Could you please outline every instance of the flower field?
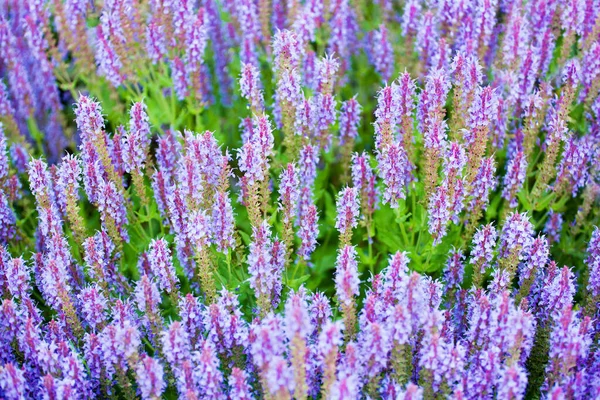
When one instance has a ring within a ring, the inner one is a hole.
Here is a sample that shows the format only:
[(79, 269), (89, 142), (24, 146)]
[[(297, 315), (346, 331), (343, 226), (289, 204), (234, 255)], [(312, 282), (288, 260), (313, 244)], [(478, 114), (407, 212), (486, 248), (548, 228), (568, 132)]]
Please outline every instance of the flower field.
[(0, 399), (269, 399), (600, 399), (600, 194), (600, 2), (578, 0), (73, 0), (3, 0), (0, 6)]

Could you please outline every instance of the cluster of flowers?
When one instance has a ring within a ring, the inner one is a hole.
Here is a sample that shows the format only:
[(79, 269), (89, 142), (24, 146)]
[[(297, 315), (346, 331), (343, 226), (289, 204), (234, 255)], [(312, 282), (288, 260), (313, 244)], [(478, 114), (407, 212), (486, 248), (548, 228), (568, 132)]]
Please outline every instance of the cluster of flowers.
[[(504, 0), (378, 2), (230, 0), (226, 1), (34, 0), (3, 3), (0, 9), (0, 397), (10, 399), (156, 398), (215, 399), (350, 399), (519, 398), (540, 396), (554, 398), (600, 398), (600, 230), (592, 226), (598, 221), (600, 138), (600, 7), (593, 2), (536, 0), (523, 4)], [(212, 115), (222, 115), (223, 131), (240, 131), (240, 142), (204, 128)], [(372, 94), (370, 84), (356, 85), (371, 74), (383, 88)], [(378, 29), (363, 32), (369, 18), (381, 19)]]

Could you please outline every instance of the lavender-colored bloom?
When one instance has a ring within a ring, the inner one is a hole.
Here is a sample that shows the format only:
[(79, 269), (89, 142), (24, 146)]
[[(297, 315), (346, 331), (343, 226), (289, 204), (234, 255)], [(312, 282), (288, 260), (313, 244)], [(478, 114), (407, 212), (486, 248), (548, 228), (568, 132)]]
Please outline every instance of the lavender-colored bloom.
[(12, 209), (9, 204), (9, 200), (3, 191), (0, 190), (0, 243), (6, 243), (15, 236), (16, 232), (15, 228), (16, 222), (16, 217)]
[(388, 31), (385, 24), (381, 24), (378, 29), (371, 33), (371, 48), (369, 52), (371, 57), (371, 61), (374, 65), (376, 70), (379, 74), (384, 82), (389, 81), (393, 72), (394, 58), (394, 54), (392, 46), (388, 37)]
[(171, 73), (173, 82), (173, 86), (178, 99), (183, 101), (189, 94), (189, 88), (188, 90), (189, 83), (185, 68), (185, 64), (179, 57), (175, 56), (170, 60)]
[(141, 358), (136, 369), (137, 381), (139, 389), (142, 399), (156, 399), (160, 398), (166, 387), (163, 375), (164, 375), (164, 370), (161, 364), (156, 359), (144, 354)]
[(211, 220), (212, 237), (219, 251), (225, 253), (229, 248), (233, 249), (235, 245), (235, 241), (233, 235), (235, 228), (235, 222), (231, 200), (227, 192), (217, 192), (215, 196), (213, 204)]
[(243, 64), (239, 82), (241, 94), (249, 103), (252, 110), (256, 110), (258, 112), (262, 111), (264, 107), (264, 102), (260, 79), (260, 73), (257, 67), (251, 64)]
[(562, 310), (558, 311), (554, 317), (554, 323), (552, 331), (550, 335), (549, 352), (549, 361), (546, 367), (546, 383), (548, 387), (552, 387), (556, 384), (561, 385), (567, 393), (573, 394), (577, 391), (576, 374), (582, 367), (588, 354), (589, 347), (592, 343), (592, 339), (589, 331), (590, 323), (590, 318), (586, 316), (580, 319), (578, 313), (572, 309), (570, 305), (566, 305)]
[(563, 267), (553, 276), (547, 276), (540, 294), (540, 319), (545, 322), (549, 318), (558, 319), (565, 308), (570, 308), (572, 304), (575, 292), (574, 275), (572, 271), (567, 267)]
[(92, 330), (95, 331), (107, 322), (106, 312), (107, 308), (107, 299), (101, 291), (98, 284), (84, 288), (77, 296), (80, 304), (80, 311), (82, 319), (85, 323), (89, 325)]
[(185, 48), (185, 72), (193, 87), (195, 92), (194, 94), (200, 98), (203, 98), (203, 95), (207, 88), (203, 87), (202, 77), (205, 73), (202, 68), (204, 61), (204, 56), (207, 40), (207, 28), (204, 19), (204, 13), (198, 13), (196, 17), (190, 25), (185, 38), (186, 47)]
[(209, 340), (205, 340), (198, 346), (199, 350), (192, 354), (197, 364), (194, 370), (194, 378), (201, 390), (200, 392), (202, 397), (207, 398), (219, 399), (224, 398), (222, 385), (223, 383), (223, 377), (221, 372), (219, 369), (219, 361), (213, 343)]
[(273, 358), (282, 356), (286, 348), (285, 343), (285, 335), (283, 331), (283, 322), (279, 316), (270, 313), (260, 321), (256, 321), (251, 327), (251, 335), (254, 339), (250, 345), (250, 352), (253, 362), (260, 370), (264, 370)]
[(513, 208), (518, 205), (517, 194), (521, 189), (526, 178), (527, 166), (527, 160), (523, 151), (519, 150), (514, 152), (510, 160), (507, 164), (507, 171), (504, 177), (504, 186), (502, 194), (503, 198), (509, 202), (509, 207)]
[(152, 273), (157, 278), (160, 289), (169, 293), (173, 292), (177, 289), (178, 279), (173, 265), (170, 251), (168, 247), (168, 244), (164, 238), (159, 238), (161, 239), (151, 241), (148, 256)]
[(342, 102), (341, 110), (339, 120), (340, 131), (339, 135), (340, 141), (340, 145), (343, 145), (352, 141), (358, 136), (358, 127), (360, 124), (360, 117), (362, 108), (354, 96), (352, 99)]
[(428, 207), (429, 219), (428, 223), (429, 229), (429, 233), (432, 234), (434, 239), (433, 244), (435, 245), (439, 244), (447, 232), (447, 226), (450, 220), (450, 211), (449, 213), (450, 201), (446, 187), (442, 186), (437, 188), (433, 194)]
[(125, 204), (125, 200), (122, 193), (118, 191), (114, 183), (110, 181), (101, 180), (99, 184), (97, 201), (101, 219), (107, 230), (110, 230), (112, 224), (117, 230), (117, 232), (124, 241), (128, 242), (129, 238), (126, 227), (128, 222)]
[(527, 375), (525, 370), (520, 365), (514, 365), (510, 366), (506, 366), (499, 371), (496, 384), (498, 388), (498, 396), (502, 398), (523, 398), (527, 384)]
[(277, 31), (274, 37), (273, 42), (274, 66), (274, 70), (277, 72), (287, 70), (291, 70), (298, 67), (301, 57), (301, 50), (300, 43), (297, 36), (293, 31), (287, 30)]
[(358, 193), (357, 188), (345, 187), (338, 196), (337, 205), (337, 215), (335, 227), (341, 234), (345, 234), (357, 226), (358, 223), (359, 211)]
[(400, 199), (405, 199), (408, 186), (413, 179), (412, 172), (414, 167), (410, 161), (405, 150), (400, 143), (394, 142), (377, 152), (379, 175), (382, 179), (385, 185), (385, 189), (383, 195), (383, 204), (389, 203), (392, 208), (397, 208), (399, 204)]
[(117, 370), (128, 371), (128, 362), (137, 356), (138, 350), (141, 345), (141, 340), (140, 333), (136, 326), (132, 325), (127, 318), (126, 320), (106, 326), (99, 335), (102, 351), (103, 362), (107, 376), (113, 376)]
[(520, 265), (519, 278), (520, 284), (531, 276), (532, 272), (535, 271), (542, 270), (546, 265), (549, 259), (549, 245), (547, 239), (543, 236), (539, 236), (531, 242), (528, 256), (528, 260)]
[(339, 303), (348, 306), (354, 302), (354, 296), (358, 295), (359, 291), (360, 280), (358, 275), (357, 254), (354, 246), (347, 245), (339, 251), (336, 263), (336, 270), (335, 279), (336, 293)]
[(229, 378), (229, 397), (241, 400), (251, 400), (254, 398), (252, 394), (251, 388), (248, 383), (248, 378), (246, 372), (236, 367), (234, 367)]
[(167, 49), (165, 41), (164, 27), (157, 23), (156, 21), (152, 20), (148, 25), (146, 29), (146, 49), (149, 57), (153, 64), (157, 64), (163, 60), (167, 53)]
[(308, 144), (303, 147), (300, 151), (298, 163), (299, 180), (301, 187), (313, 187), (317, 174), (317, 170), (316, 170), (319, 159), (319, 155), (318, 150), (315, 146)]
[(488, 158), (483, 158), (473, 182), (470, 194), (472, 198), (469, 206), (471, 210), (479, 203), (484, 211), (487, 208), (488, 202), (487, 200), (491, 191), (495, 189), (497, 182), (495, 175), (496, 168), (493, 156)]
[(359, 154), (355, 152), (352, 157), (351, 175), (352, 177), (353, 186), (360, 189), (360, 197), (363, 216), (370, 215), (375, 211), (377, 200), (377, 191), (375, 186), (376, 178), (370, 165), (369, 158), (366, 153)]
[(123, 159), (125, 170), (130, 173), (134, 172), (139, 173), (144, 166), (150, 143), (150, 128), (148, 122), (149, 118), (146, 112), (146, 107), (144, 103), (137, 102), (133, 105), (130, 111), (130, 128), (128, 134), (122, 138), (123, 155)]
[(444, 271), (444, 278), (446, 285), (447, 290), (450, 289), (458, 289), (462, 283), (464, 276), (464, 255), (461, 250), (452, 249), (449, 253), (448, 259), (445, 266)]
[(487, 267), (489, 267), (493, 259), (494, 253), (494, 248), (496, 244), (497, 236), (496, 230), (491, 223), (479, 228), (473, 236), (472, 244), (473, 248), (471, 253), (470, 264), (480, 265), (480, 272), (483, 273)]
[(547, 236), (549, 242), (552, 243), (560, 241), (560, 234), (562, 229), (563, 221), (562, 214), (551, 210), (548, 213), (548, 218), (544, 227), (543, 231)]
[(160, 294), (156, 285), (148, 276), (144, 274), (137, 283), (133, 296), (139, 310), (144, 313), (144, 319), (151, 318), (158, 313), (158, 307), (161, 301)]
[(292, 220), (299, 198), (299, 182), (297, 170), (294, 164), (288, 164), (283, 170), (280, 176), (279, 199), (279, 210), (283, 212), (283, 219), (284, 223), (288, 223)]
[(162, 333), (161, 341), (163, 353), (167, 361), (173, 369), (177, 376), (183, 361), (190, 359), (191, 346), (188, 334), (184, 326), (179, 321), (173, 321), (170, 325), (167, 330)]
[(7, 400), (15, 400), (24, 399), (26, 395), (26, 389), (25, 391), (26, 384), (25, 371), (16, 366), (12, 363), (8, 363), (0, 367), (0, 387), (4, 396), (6, 396)]
[(503, 226), (500, 238), (500, 252), (499, 257), (503, 258), (509, 256), (512, 252), (516, 252), (515, 254), (520, 261), (526, 253), (527, 255), (533, 238), (533, 227), (527, 215), (516, 212), (510, 214)]
[(588, 268), (589, 274), (587, 289), (594, 298), (599, 298), (600, 294), (600, 230), (598, 227), (594, 227), (587, 249), (588, 256), (586, 262)]
[(98, 66), (98, 71), (99, 75), (104, 76), (114, 87), (118, 87), (124, 82), (124, 77), (122, 72), (123, 64), (118, 55), (112, 42), (105, 33), (103, 28), (104, 24), (102, 24), (97, 26), (96, 31), (97, 44), (96, 49), (96, 62)]
[(263, 297), (274, 303), (279, 297), (279, 293), (281, 289), (281, 273), (277, 251), (278, 247), (272, 239), (268, 223), (265, 221), (258, 227), (253, 227), (252, 241), (250, 245), (250, 252), (248, 256), (248, 271), (250, 274), (250, 286), (255, 292), (257, 299)]

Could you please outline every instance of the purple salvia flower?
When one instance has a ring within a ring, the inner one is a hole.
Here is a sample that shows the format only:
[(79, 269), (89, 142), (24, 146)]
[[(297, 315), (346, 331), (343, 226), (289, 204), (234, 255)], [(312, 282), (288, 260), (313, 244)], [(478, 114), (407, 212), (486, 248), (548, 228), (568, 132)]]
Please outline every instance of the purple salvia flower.
[(565, 187), (571, 190), (572, 196), (576, 197), (580, 189), (585, 187), (588, 180), (588, 163), (592, 154), (591, 141), (586, 137), (579, 139), (571, 135), (566, 142), (566, 144), (561, 161), (557, 168), (557, 174), (555, 190)]
[(142, 399), (147, 400), (160, 398), (166, 387), (164, 379), (164, 370), (159, 361), (145, 354), (143, 354), (138, 364), (136, 370), (136, 375), (138, 386)]
[(102, 349), (102, 354), (105, 370), (108, 376), (112, 377), (117, 370), (124, 372), (128, 370), (128, 363), (137, 357), (138, 350), (141, 345), (141, 340), (140, 333), (136, 326), (132, 325), (130, 321), (127, 319), (120, 323), (108, 325), (102, 331), (99, 336)]
[(399, 92), (396, 88), (395, 83), (390, 86), (386, 86), (378, 92), (377, 101), (377, 107), (375, 111), (375, 121), (374, 125), (375, 137), (375, 145), (377, 149), (382, 148), (393, 142), (396, 134), (400, 111), (400, 103)]
[(254, 399), (250, 385), (248, 383), (248, 378), (246, 372), (236, 367), (234, 367), (231, 372), (229, 379), (229, 397), (241, 400), (250, 400)]
[(496, 168), (493, 156), (488, 158), (483, 158), (473, 181), (471, 191), (469, 194), (472, 198), (468, 208), (472, 211), (479, 207), (483, 210), (487, 209), (489, 193), (496, 188), (497, 182), (495, 175)]
[(416, 33), (415, 50), (419, 53), (422, 60), (427, 64), (429, 64), (434, 46), (439, 41), (439, 33), (437, 27), (437, 16), (431, 11), (426, 11), (420, 20), (418, 29)]
[[(325, 95), (332, 95), (335, 84), (335, 78), (340, 66), (338, 59), (331, 56), (326, 56), (316, 61), (315, 67), (317, 83), (315, 89), (318, 93)], [(359, 113), (359, 109), (355, 112)]]
[(7, 141), (4, 132), (3, 124), (0, 121), (0, 180), (3, 180), (8, 177), (9, 173), (9, 163), (7, 151), (8, 150), (7, 145)]
[(96, 62), (98, 66), (98, 74), (105, 77), (114, 87), (118, 87), (124, 82), (124, 77), (122, 72), (123, 64), (118, 55), (113, 44), (103, 31), (103, 24), (97, 26), (96, 31)]
[(281, 277), (278, 270), (277, 261), (273, 253), (274, 247), (274, 243), (271, 238), (270, 228), (266, 220), (258, 227), (253, 227), (252, 241), (250, 245), (250, 252), (248, 256), (248, 271), (250, 275), (250, 286), (255, 292), (257, 298), (264, 303), (265, 308), (278, 296), (277, 290), (280, 286)]
[(250, 344), (250, 352), (253, 362), (261, 371), (265, 371), (273, 358), (282, 356), (286, 349), (285, 342), (285, 335), (283, 331), (283, 323), (280, 316), (269, 313), (262, 320), (254, 322), (251, 328), (253, 339)]
[(188, 88), (189, 84), (184, 62), (180, 58), (176, 56), (171, 59), (170, 64), (174, 90), (177, 96), (178, 100), (184, 100), (189, 94), (189, 90)]
[(434, 246), (441, 243), (442, 238), (447, 234), (447, 226), (450, 220), (450, 215), (449, 208), (451, 199), (449, 199), (447, 189), (445, 186), (441, 186), (436, 189), (431, 198), (428, 209), (429, 218), (428, 222), (429, 230), (428, 228), (429, 233), (433, 235), (434, 240), (433, 242)]
[(299, 180), (301, 187), (307, 187), (311, 188), (314, 184), (317, 174), (317, 166), (319, 159), (319, 153), (317, 148), (314, 145), (306, 144), (300, 151), (298, 163)]
[(523, 398), (527, 387), (527, 374), (523, 367), (519, 365), (513, 365), (509, 366), (507, 365), (500, 369), (499, 374), (496, 379), (496, 385), (498, 389), (497, 394), (500, 398), (515, 399)]
[(264, 102), (260, 78), (260, 72), (257, 67), (251, 64), (244, 64), (243, 63), (239, 81), (241, 94), (249, 103), (251, 109), (256, 113), (264, 111)]
[(521, 189), (526, 178), (527, 166), (527, 160), (523, 150), (515, 150), (510, 160), (507, 164), (507, 171), (504, 177), (503, 190), (502, 194), (503, 198), (509, 202), (509, 207), (514, 208), (518, 205), (517, 194)]
[(18, 400), (26, 398), (26, 386), (27, 382), (25, 376), (25, 371), (16, 366), (12, 363), (7, 363), (0, 367), (0, 388), (4, 396), (6, 396), (7, 400)]
[(342, 102), (339, 120), (340, 131), (339, 136), (341, 147), (347, 143), (352, 143), (358, 135), (358, 128), (360, 124), (360, 117), (362, 108), (355, 97), (343, 102)]
[(158, 313), (158, 308), (161, 301), (160, 293), (154, 281), (144, 274), (138, 281), (133, 296), (137, 307), (144, 315), (143, 319), (152, 318)]
[(181, 372), (180, 368), (183, 362), (190, 358), (191, 346), (189, 336), (184, 326), (179, 321), (175, 321), (170, 324), (167, 330), (163, 331), (161, 339), (162, 349), (165, 359), (171, 366), (176, 376)]
[(350, 400), (355, 399), (360, 396), (359, 384), (359, 380), (357, 376), (353, 374), (345, 376), (338, 377), (338, 378), (332, 387), (330, 397), (331, 398), (342, 400)]
[(208, 337), (216, 347), (218, 353), (230, 356), (237, 350), (245, 346), (248, 339), (248, 328), (242, 316), (238, 299), (236, 295), (224, 289), (220, 293), (218, 300), (206, 308), (203, 316), (204, 320), (204, 324), (208, 333)]
[(203, 398), (220, 399), (224, 399), (223, 392), (223, 377), (219, 367), (219, 360), (213, 344), (210, 340), (205, 340), (198, 346), (199, 350), (192, 354), (196, 364), (193, 374), (198, 386), (200, 389), (200, 396)]
[(571, 308), (575, 293), (574, 273), (567, 267), (563, 267), (553, 276), (548, 275), (541, 290), (540, 307), (540, 313), (539, 317), (543, 322), (547, 322), (550, 317), (555, 320), (559, 319), (561, 314), (565, 308)]
[(6, 243), (15, 236), (16, 232), (15, 225), (16, 227), (16, 217), (13, 210), (10, 206), (9, 200), (4, 191), (0, 191), (0, 244), (4, 244)]
[(195, 345), (198, 341), (204, 329), (202, 318), (202, 305), (198, 299), (189, 293), (186, 296), (181, 298), (179, 302), (179, 314), (181, 318), (181, 322), (184, 328), (183, 328), (189, 335), (192, 345)]
[(471, 254), (470, 263), (478, 266), (480, 273), (484, 273), (486, 268), (490, 266), (494, 256), (494, 250), (497, 238), (497, 233), (492, 224), (489, 224), (478, 228), (473, 237), (472, 244), (473, 248)]
[(297, 105), (302, 100), (301, 78), (297, 70), (283, 70), (278, 80), (274, 96), (275, 104), (275, 108), (274, 113), (276, 122), (278, 127), (282, 127), (283, 121), (287, 118), (294, 119)]
[(146, 107), (144, 103), (138, 102), (132, 106), (130, 113), (130, 128), (128, 134), (122, 139), (124, 170), (130, 173), (134, 172), (139, 173), (144, 166), (147, 154), (149, 150), (150, 142), (150, 128), (148, 122), (149, 118), (146, 112)]
[(107, 322), (106, 309), (107, 311), (107, 301), (98, 284), (84, 288), (77, 296), (79, 303), (79, 308), (82, 319), (93, 331), (97, 331), (99, 329)]
[(551, 388), (555, 385), (560, 385), (566, 393), (565, 399), (573, 396), (577, 398), (578, 387), (576, 376), (583, 367), (588, 354), (588, 349), (592, 343), (592, 339), (589, 331), (590, 325), (590, 317), (579, 318), (578, 312), (567, 306), (555, 316), (553, 329), (550, 334), (549, 353), (549, 361), (546, 367), (546, 386)]
[(528, 279), (532, 276), (532, 272), (538, 271), (542, 271), (548, 262), (549, 260), (549, 245), (547, 239), (543, 236), (539, 236), (532, 241), (528, 253), (528, 260), (525, 262), (520, 264), (519, 279), (520, 286), (524, 281)]
[(371, 43), (372, 47), (369, 51), (372, 60), (371, 61), (374, 65), (377, 72), (381, 77), (384, 82), (389, 81), (393, 73), (394, 63), (394, 54), (392, 46), (388, 37), (389, 36), (387, 28), (385, 24), (381, 24), (378, 29), (371, 33)]
[(169, 293), (171, 293), (177, 290), (178, 280), (172, 261), (171, 254), (168, 244), (164, 238), (159, 238), (161, 239), (151, 241), (148, 256), (152, 273), (157, 278), (160, 289)]
[(165, 57), (167, 53), (166, 43), (164, 31), (164, 27), (162, 26), (154, 20), (151, 20), (146, 29), (146, 49), (148, 56), (153, 64), (160, 63)]
[(500, 244), (499, 257), (501, 258), (508, 257), (512, 252), (516, 252), (515, 254), (520, 261), (529, 251), (533, 237), (533, 226), (529, 220), (529, 217), (525, 214), (516, 212), (510, 214), (502, 227), (502, 231), (500, 237)]
[(177, 167), (177, 162), (181, 155), (181, 145), (179, 140), (180, 136), (179, 132), (168, 129), (165, 133), (157, 139), (158, 145), (156, 152), (156, 158), (159, 168), (165, 175), (165, 177), (172, 177)]
[(376, 178), (370, 165), (369, 158), (366, 153), (354, 153), (352, 157), (351, 175), (352, 177), (353, 186), (360, 189), (360, 200), (363, 216), (368, 215), (370, 216), (375, 211), (377, 200), (377, 191), (375, 187)]
[(319, 229), (318, 224), (318, 212), (315, 204), (309, 204), (303, 210), (298, 220), (298, 226), (299, 224), (297, 235), (301, 240), (301, 244), (297, 254), (306, 261), (310, 259), (311, 253), (316, 249), (317, 239)]
[(339, 251), (336, 263), (335, 285), (337, 298), (340, 303), (346, 306), (351, 305), (354, 301), (354, 296), (358, 295), (360, 282), (358, 275), (357, 254), (354, 246), (347, 245)]
[(185, 41), (186, 45), (185, 52), (185, 70), (187, 77), (191, 82), (191, 85), (194, 91), (194, 95), (201, 99), (204, 97), (203, 95), (207, 88), (203, 87), (202, 76), (205, 73), (202, 68), (204, 61), (204, 53), (207, 41), (207, 29), (204, 20), (204, 12), (202, 8), (191, 23), (189, 29), (186, 33)]
[(377, 376), (386, 368), (392, 343), (390, 339), (390, 333), (383, 324), (376, 322), (370, 322), (362, 327), (358, 340), (360, 349), (360, 358), (361, 362), (365, 367), (364, 373), (366, 378), (370, 379)]
[(346, 187), (339, 193), (337, 201), (337, 214), (335, 227), (343, 237), (348, 243), (351, 239), (352, 229), (356, 227), (358, 223), (359, 212), (358, 189), (356, 188)]
[(57, 198), (62, 211), (65, 212), (67, 205), (67, 199), (70, 198), (78, 200), (81, 177), (81, 160), (77, 157), (69, 154), (64, 157), (58, 167), (58, 178), (56, 182)]
[(600, 298), (600, 230), (598, 227), (594, 227), (587, 249), (588, 256), (586, 262), (589, 274), (587, 289), (593, 298)]
[(97, 201), (102, 221), (109, 233), (113, 224), (117, 234), (126, 242), (128, 242), (129, 238), (126, 227), (128, 223), (125, 201), (122, 193), (118, 191), (118, 190), (113, 182), (103, 180), (99, 182), (98, 195)]
[(29, 297), (29, 293), (31, 290), (31, 286), (29, 282), (30, 278), (29, 273), (29, 269), (21, 257), (17, 258), (13, 258), (6, 263), (6, 269), (4, 272), (6, 275), (6, 285), (10, 294), (16, 299), (23, 301)]
[(293, 374), (287, 360), (281, 356), (275, 356), (269, 364), (266, 376), (267, 389), (273, 397), (287, 398), (292, 397), (290, 393), (294, 388), (294, 383)]
[(228, 192), (217, 192), (214, 199), (211, 218), (212, 237), (217, 247), (218, 251), (225, 253), (229, 250), (235, 247), (234, 233), (235, 227), (235, 223), (232, 205), (229, 197)]
[(562, 214), (551, 210), (548, 213), (548, 218), (545, 224), (543, 231), (547, 236), (549, 243), (551, 244), (560, 240), (560, 235), (562, 228), (563, 223), (563, 219)]
[(319, 332), (323, 327), (326, 322), (331, 320), (332, 314), (332, 310), (329, 302), (329, 298), (322, 293), (316, 291), (311, 297), (310, 302), (309, 309), (311, 320), (310, 324), (313, 329), (313, 335)]
[(463, 281), (464, 277), (464, 255), (462, 251), (454, 248), (450, 250), (447, 262), (443, 272), (446, 285), (445, 286), (446, 290), (454, 290), (459, 289)]
[(516, 6), (511, 12), (507, 25), (505, 37), (503, 43), (502, 52), (503, 62), (508, 66), (510, 66), (522, 59), (525, 55), (527, 48), (527, 43), (529, 43), (531, 38), (531, 33), (529, 24), (527, 18), (523, 16), (520, 7)]
[(385, 189), (383, 195), (383, 204), (389, 203), (392, 208), (398, 208), (400, 199), (405, 199), (407, 194), (408, 186), (413, 179), (412, 172), (414, 167), (410, 161), (406, 152), (400, 143), (394, 141), (377, 152), (379, 175), (382, 179), (385, 185)]
[(187, 217), (190, 223), (187, 225), (186, 236), (189, 243), (195, 248), (201, 248), (208, 246), (210, 237), (210, 228), (208, 225), (210, 221), (207, 216), (204, 210), (193, 210)]
[(294, 164), (288, 164), (283, 170), (280, 176), (279, 199), (279, 205), (278, 210), (283, 212), (283, 219), (284, 223), (289, 223), (293, 220), (295, 211), (298, 203), (300, 193), (299, 192), (299, 182), (297, 170)]
[(419, 16), (422, 15), (422, 5), (420, 1), (416, 0), (407, 0), (404, 6), (403, 13), (401, 19), (401, 27), (403, 36), (408, 36), (410, 37), (416, 35), (419, 27)]
[(287, 70), (292, 70), (300, 66), (299, 64), (301, 59), (301, 45), (296, 34), (292, 31), (288, 30), (277, 31), (274, 37), (273, 43), (274, 65), (273, 69), (274, 69), (276, 73)]

